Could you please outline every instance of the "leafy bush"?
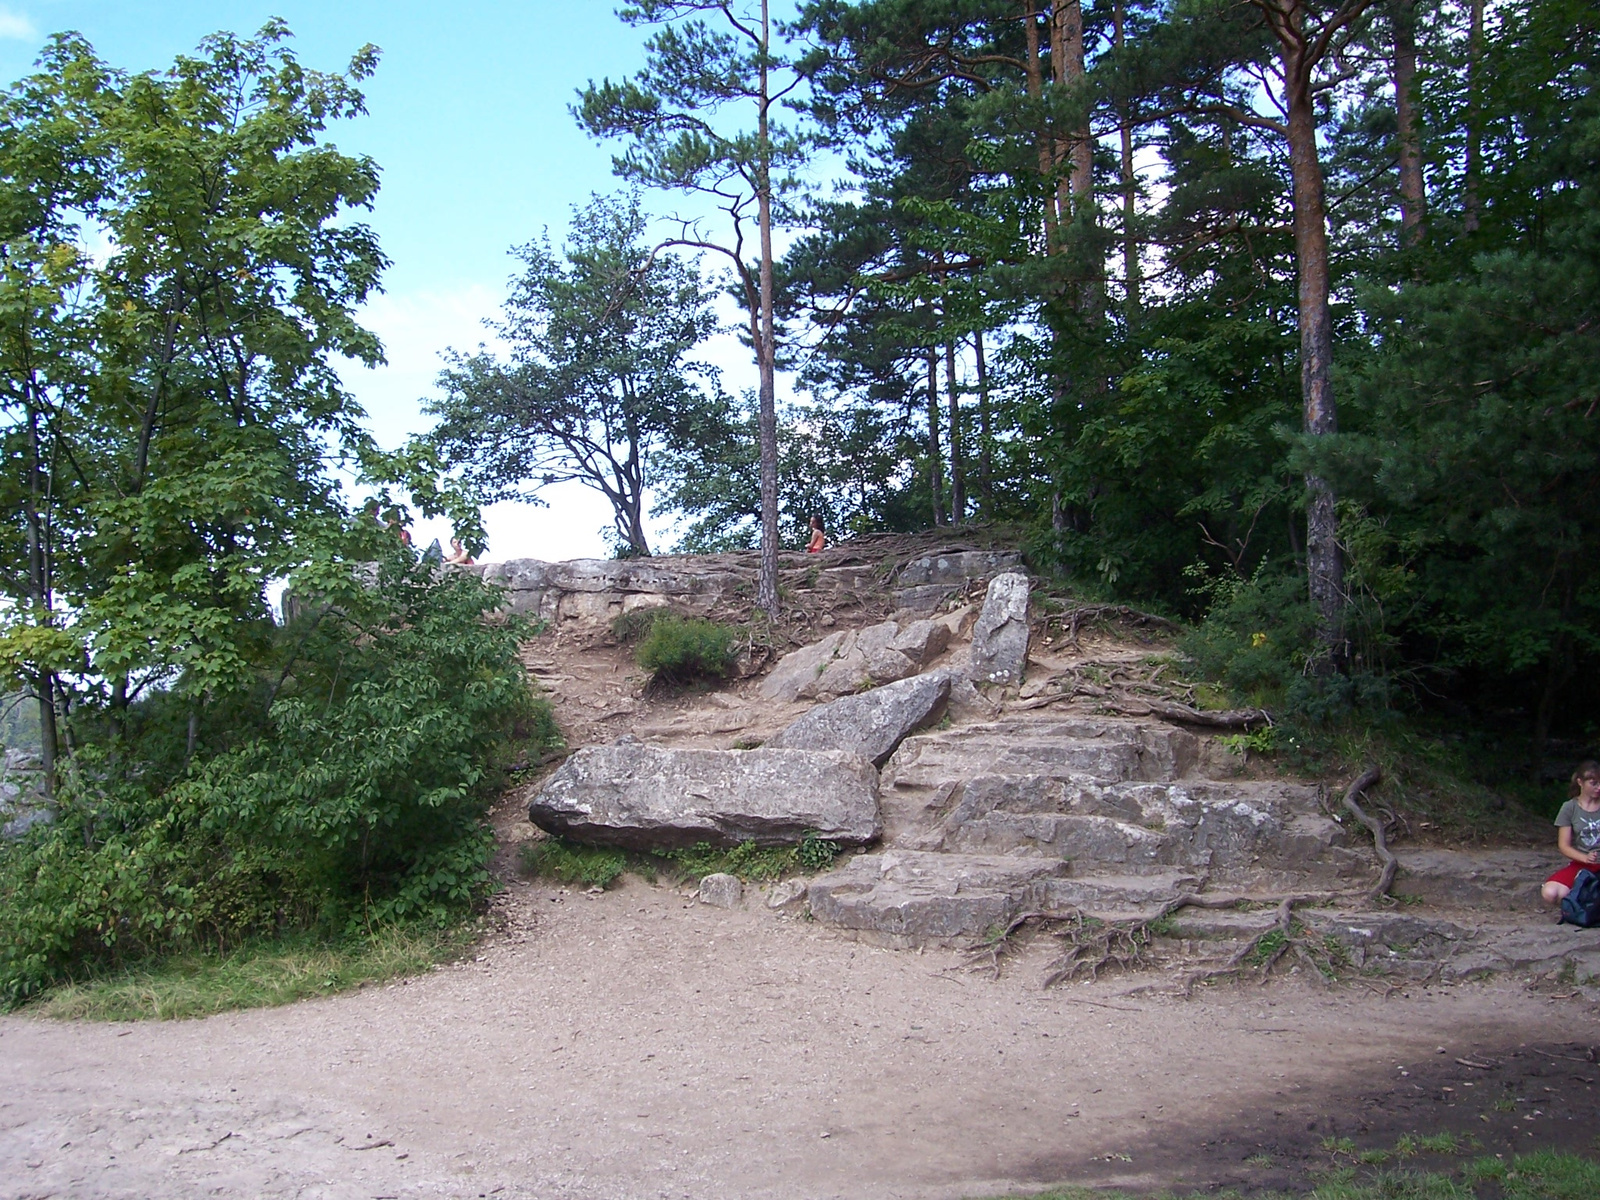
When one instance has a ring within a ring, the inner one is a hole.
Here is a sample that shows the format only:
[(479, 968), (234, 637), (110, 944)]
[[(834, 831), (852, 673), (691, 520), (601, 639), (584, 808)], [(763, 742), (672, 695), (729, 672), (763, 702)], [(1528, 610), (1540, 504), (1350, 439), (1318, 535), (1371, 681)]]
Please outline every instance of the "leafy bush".
[(397, 556), (369, 583), (354, 581), (280, 635), (282, 655), (249, 695), (216, 707), (232, 728), (206, 727), (190, 756), (185, 705), (170, 691), (131, 707), (118, 732), (80, 748), (64, 765), (57, 823), (0, 848), (0, 994), (16, 1002), (63, 980), (76, 979), (156, 954), (236, 947), (252, 939), (305, 930), (336, 939), (396, 922), (448, 923), (486, 892), (491, 835), (484, 821), (487, 804), (539, 714), (516, 656), (522, 624), (486, 621), (499, 596), (474, 576), (453, 572), (441, 579)]
[(737, 655), (734, 648), (737, 632), (731, 627), (707, 620), (669, 614), (654, 621), (636, 653), (636, 660), (642, 668), (653, 671), (656, 678), (674, 682), (685, 682), (699, 678), (724, 678), (733, 668)]

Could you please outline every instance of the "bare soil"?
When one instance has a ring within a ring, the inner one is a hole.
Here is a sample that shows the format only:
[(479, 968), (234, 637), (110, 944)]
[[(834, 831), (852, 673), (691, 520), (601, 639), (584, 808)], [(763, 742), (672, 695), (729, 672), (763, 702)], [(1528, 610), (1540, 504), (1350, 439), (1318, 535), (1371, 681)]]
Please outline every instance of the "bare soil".
[(1306, 1165), (1328, 1165), (1324, 1136), (1391, 1147), (1399, 1134), (1470, 1130), (1492, 1151), (1552, 1144), (1583, 1148), (1592, 1134), (1596, 1069), (1584, 1052), (1600, 1040), (1600, 1014), (1582, 998), (1541, 996), (1511, 982), (1408, 991), (1385, 1000), (1361, 987), (1313, 988), (1291, 978), (1266, 988), (1224, 987), (1190, 1000), (1124, 992), (1149, 974), (1045, 992), (1038, 986), (1048, 938), (1025, 951), (999, 979), (955, 970), (958, 954), (873, 949), (764, 909), (712, 910), (669, 888), (633, 880), (599, 895), (517, 883), (496, 902), (501, 927), (471, 960), (415, 980), (293, 1006), (176, 1023), (59, 1024), (17, 1016), (0, 1019), (0, 1195), (7, 1197), (785, 1197), (973, 1197), (1067, 1181), (1128, 1186), (1309, 1185)]

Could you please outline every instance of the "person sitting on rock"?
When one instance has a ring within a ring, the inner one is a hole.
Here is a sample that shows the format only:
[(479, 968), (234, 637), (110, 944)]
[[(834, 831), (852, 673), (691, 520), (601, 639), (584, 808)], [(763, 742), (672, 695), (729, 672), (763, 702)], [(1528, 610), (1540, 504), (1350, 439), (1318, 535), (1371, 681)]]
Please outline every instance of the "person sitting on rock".
[(459, 538), (451, 537), (450, 542), (451, 552), (444, 557), (444, 562), (457, 565), (475, 565), (475, 559), (463, 546)]
[(824, 547), (824, 530), (822, 518), (814, 514), (810, 519), (810, 539), (806, 548), (806, 553), (819, 553)]
[(1559, 811), (1554, 823), (1558, 829), (1558, 849), (1570, 862), (1545, 880), (1541, 893), (1545, 904), (1558, 905), (1575, 884), (1578, 873), (1586, 869), (1600, 873), (1600, 761), (1586, 760), (1578, 765), (1571, 778), (1568, 799)]

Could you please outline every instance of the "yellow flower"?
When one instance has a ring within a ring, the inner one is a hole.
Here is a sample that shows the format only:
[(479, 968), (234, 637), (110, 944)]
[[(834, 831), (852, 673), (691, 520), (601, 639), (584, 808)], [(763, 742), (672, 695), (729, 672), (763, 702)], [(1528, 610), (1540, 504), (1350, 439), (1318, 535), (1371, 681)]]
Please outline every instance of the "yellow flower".
[(1251, 637), (1251, 644), (1252, 648), (1258, 648), (1266, 644), (1268, 640), (1268, 635), (1264, 632), (1254, 632)]

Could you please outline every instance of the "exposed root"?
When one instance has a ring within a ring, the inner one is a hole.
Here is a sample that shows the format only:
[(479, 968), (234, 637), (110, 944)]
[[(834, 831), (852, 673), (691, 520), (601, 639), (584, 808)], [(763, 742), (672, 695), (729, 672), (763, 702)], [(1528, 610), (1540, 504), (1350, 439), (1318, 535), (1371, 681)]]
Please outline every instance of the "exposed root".
[(1060, 622), (1070, 644), (1076, 648), (1079, 643), (1079, 631), (1085, 622), (1109, 616), (1117, 617), (1130, 624), (1148, 625), (1167, 630), (1176, 631), (1181, 627), (1168, 619), (1134, 609), (1124, 605), (1107, 605), (1075, 606), (1053, 618)]
[(1029, 924), (1037, 922), (1042, 923), (1056, 918), (1046, 913), (1031, 911), (1013, 918), (1003, 930), (981, 943), (967, 948), (967, 958), (954, 969), (964, 970), (987, 970), (992, 972), (993, 978), (998, 979), (1001, 972), (1001, 960), (1013, 952), (1013, 936)]
[(1244, 896), (1211, 896), (1187, 892), (1166, 902), (1151, 916), (1135, 922), (1094, 922), (1077, 912), (1065, 917), (1049, 918), (1066, 924), (1055, 933), (1067, 944), (1062, 954), (1048, 969), (1043, 986), (1047, 988), (1079, 978), (1097, 979), (1101, 971), (1117, 968), (1127, 970), (1144, 963), (1154, 925), (1185, 907), (1219, 910), (1275, 902), (1279, 905), (1275, 926), (1247, 942), (1225, 964), (1192, 974), (1181, 988), (1189, 996), (1195, 983), (1254, 970), (1264, 981), (1281, 958), (1290, 953), (1313, 970), (1320, 982), (1326, 982), (1337, 966), (1326, 946), (1302, 937), (1303, 931), (1292, 919), (1295, 904), (1323, 904), (1338, 898), (1334, 893), (1267, 898)]
[(1218, 711), (1199, 710), (1184, 704), (1143, 695), (1125, 695), (1106, 701), (1103, 706), (1124, 715), (1139, 716), (1155, 715), (1171, 721), (1214, 728), (1232, 728), (1245, 729), (1255, 726), (1273, 724), (1271, 715), (1264, 709), (1245, 709)]
[(1369, 765), (1344, 793), (1343, 804), (1373, 835), (1376, 853), (1382, 865), (1380, 877), (1368, 894), (1369, 904), (1389, 899), (1389, 894), (1398, 866), (1397, 860), (1386, 844), (1386, 822), (1367, 813), (1357, 801), (1357, 796), (1383, 778), (1381, 770), (1377, 765)]

